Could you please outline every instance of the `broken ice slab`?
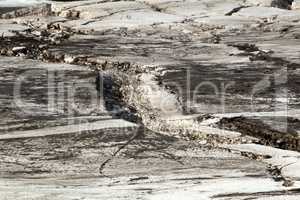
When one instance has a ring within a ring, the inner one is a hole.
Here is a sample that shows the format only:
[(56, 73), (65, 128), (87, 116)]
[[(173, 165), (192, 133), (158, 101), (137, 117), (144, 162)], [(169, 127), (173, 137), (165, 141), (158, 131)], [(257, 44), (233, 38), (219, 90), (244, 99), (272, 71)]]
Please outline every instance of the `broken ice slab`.
[(94, 72), (84, 67), (68, 65), (69, 64), (49, 64), (31, 60), (27, 60), (20, 58), (15, 58), (1, 57), (0, 69), (1, 73), (1, 78), (0, 89), (1, 93), (0, 98), (1, 114), (0, 126), (2, 131), (30, 130), (43, 127), (96, 121), (100, 119), (111, 118), (105, 107), (104, 102), (95, 85), (96, 75)]

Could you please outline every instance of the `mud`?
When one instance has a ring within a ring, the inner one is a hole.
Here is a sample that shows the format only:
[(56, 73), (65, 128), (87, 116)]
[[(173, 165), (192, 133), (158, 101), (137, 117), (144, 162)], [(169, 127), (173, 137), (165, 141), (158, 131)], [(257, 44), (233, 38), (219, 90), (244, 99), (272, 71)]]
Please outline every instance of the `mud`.
[(266, 124), (262, 121), (258, 119), (254, 119), (242, 117), (238, 117), (234, 118), (223, 118), (218, 124), (220, 127), (241, 132), (243, 134), (255, 137), (260, 139), (260, 143), (266, 145), (270, 145), (279, 148), (289, 150), (300, 151), (299, 143), (300, 144), (298, 133), (293, 130), (292, 127), (293, 123), (297, 123), (297, 126), (299, 126), (299, 121), (292, 118), (287, 118), (287, 123), (290, 124), (290, 128), (287, 129), (287, 132), (281, 132), (273, 128)]

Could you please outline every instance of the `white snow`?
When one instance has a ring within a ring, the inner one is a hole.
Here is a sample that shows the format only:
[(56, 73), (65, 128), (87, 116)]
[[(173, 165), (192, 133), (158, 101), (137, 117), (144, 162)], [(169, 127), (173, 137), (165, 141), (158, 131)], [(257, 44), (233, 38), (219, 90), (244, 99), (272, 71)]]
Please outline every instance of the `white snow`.
[(238, 145), (226, 145), (224, 146), (230, 149), (245, 152), (249, 152), (261, 155), (267, 155), (272, 157), (270, 159), (266, 159), (263, 161), (274, 166), (278, 166), (282, 168), (282, 173), (285, 177), (289, 177), (295, 179), (295, 180), (299, 180), (300, 176), (300, 153), (292, 151), (279, 149), (267, 146), (260, 145), (254, 144), (242, 144)]
[(29, 5), (40, 3), (47, 2), (46, 0), (0, 0), (0, 7), (12, 7), (16, 6), (19, 7)]

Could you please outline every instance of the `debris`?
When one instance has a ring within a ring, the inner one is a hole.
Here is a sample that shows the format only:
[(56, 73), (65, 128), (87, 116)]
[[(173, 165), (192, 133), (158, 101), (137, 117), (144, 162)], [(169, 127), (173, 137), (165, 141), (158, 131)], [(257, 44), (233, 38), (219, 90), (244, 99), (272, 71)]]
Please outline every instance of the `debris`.
[(16, 53), (20, 53), (23, 52), (23, 53), (27, 51), (27, 48), (23, 46), (21, 47), (14, 47), (13, 46), (12, 51)]

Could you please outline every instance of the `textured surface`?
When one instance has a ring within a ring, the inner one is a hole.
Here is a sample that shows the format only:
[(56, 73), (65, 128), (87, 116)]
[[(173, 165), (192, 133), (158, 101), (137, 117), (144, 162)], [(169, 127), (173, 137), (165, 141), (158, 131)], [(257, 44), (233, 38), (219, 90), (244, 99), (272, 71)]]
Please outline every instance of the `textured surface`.
[(0, 32), (0, 101), (0, 199), (204, 199), (299, 199), (299, 177), (300, 123), (299, 108), (300, 24), (299, 1), (261, 0), (222, 0), (185, 1), (165, 0), (111, 1), (87, 0), (83, 1), (53, 2), (20, 9), (9, 7), (1, 7)]

